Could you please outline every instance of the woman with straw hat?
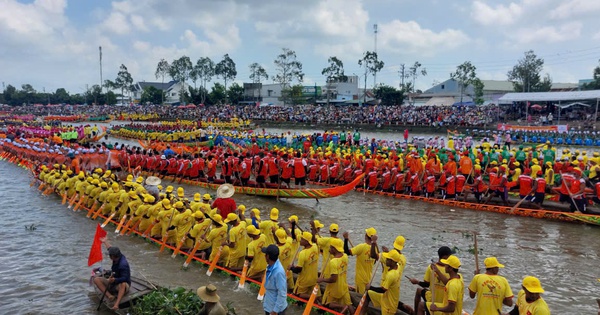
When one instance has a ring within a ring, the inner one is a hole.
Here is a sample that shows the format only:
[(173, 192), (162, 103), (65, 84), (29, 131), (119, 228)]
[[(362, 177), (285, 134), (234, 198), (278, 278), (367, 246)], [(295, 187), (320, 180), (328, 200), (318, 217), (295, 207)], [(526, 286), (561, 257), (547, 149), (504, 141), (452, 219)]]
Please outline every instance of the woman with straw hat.
[(213, 284), (209, 284), (206, 286), (202, 286), (197, 289), (197, 294), (201, 300), (205, 302), (204, 307), (200, 310), (199, 315), (226, 315), (227, 312), (220, 302), (220, 297), (216, 294), (217, 288)]
[(237, 206), (233, 198), (230, 198), (235, 194), (235, 189), (233, 185), (229, 184), (222, 184), (217, 190), (217, 197), (211, 206), (213, 209), (216, 208), (218, 209), (217, 213), (221, 215), (222, 217), (226, 218), (229, 213), (233, 213), (236, 210)]

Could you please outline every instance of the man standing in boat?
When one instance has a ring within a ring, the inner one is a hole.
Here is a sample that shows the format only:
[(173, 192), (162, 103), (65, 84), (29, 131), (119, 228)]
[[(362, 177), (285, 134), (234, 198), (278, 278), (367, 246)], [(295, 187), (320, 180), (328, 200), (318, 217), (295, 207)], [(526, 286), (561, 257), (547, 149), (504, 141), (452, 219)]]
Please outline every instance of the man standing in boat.
[(110, 278), (98, 277), (94, 277), (94, 283), (99, 290), (105, 294), (107, 299), (114, 302), (113, 310), (117, 310), (122, 299), (129, 291), (131, 283), (130, 272), (130, 268), (126, 258), (120, 251), (118, 247), (112, 247), (108, 242), (106, 238), (102, 238), (101, 241), (107, 248), (109, 256), (112, 261), (111, 271), (112, 271)]
[(473, 298), (477, 297), (477, 301), (473, 315), (479, 315), (501, 313), (502, 307), (504, 305), (511, 307), (513, 304), (513, 293), (506, 279), (498, 274), (500, 268), (504, 268), (504, 265), (499, 263), (496, 257), (489, 257), (484, 260), (486, 271), (484, 274), (478, 274), (474, 276), (468, 288), (470, 297)]

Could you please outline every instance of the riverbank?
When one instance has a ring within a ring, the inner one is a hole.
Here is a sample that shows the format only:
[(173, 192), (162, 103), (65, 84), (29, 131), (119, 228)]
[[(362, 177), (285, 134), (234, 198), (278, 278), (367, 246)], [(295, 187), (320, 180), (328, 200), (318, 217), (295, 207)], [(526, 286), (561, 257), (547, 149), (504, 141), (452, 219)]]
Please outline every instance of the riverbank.
[[(374, 124), (347, 123), (333, 124), (316, 124), (299, 122), (281, 121), (258, 120), (254, 120), (255, 129), (267, 128), (290, 129), (312, 129), (316, 131), (334, 130), (335, 131), (353, 131), (357, 129), (360, 131), (396, 132), (404, 132), (405, 128), (411, 133), (421, 134), (423, 133), (446, 134), (448, 130), (456, 130), (462, 133), (475, 127), (469, 126), (435, 126), (437, 127), (423, 125), (383, 124), (378, 125)], [(480, 128), (484, 129), (495, 129), (495, 126), (488, 125)]]

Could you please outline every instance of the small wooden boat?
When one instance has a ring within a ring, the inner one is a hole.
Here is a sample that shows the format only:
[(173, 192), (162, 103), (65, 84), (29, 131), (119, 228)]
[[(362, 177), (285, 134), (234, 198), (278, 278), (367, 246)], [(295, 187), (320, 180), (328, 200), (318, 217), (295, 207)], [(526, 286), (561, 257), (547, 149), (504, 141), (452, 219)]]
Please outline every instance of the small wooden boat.
[[(235, 186), (235, 193), (257, 196), (288, 198), (298, 198), (319, 199), (335, 197), (342, 195), (354, 189), (361, 181), (364, 175), (360, 175), (351, 182), (341, 186), (335, 186), (324, 188), (306, 188), (296, 189), (284, 188), (280, 189), (271, 187), (264, 188), (253, 186)], [(221, 179), (214, 183), (185, 179), (180, 182), (186, 184), (193, 186), (196, 186), (208, 189), (217, 190), (222, 183)], [(166, 176), (162, 179), (174, 181), (178, 180), (178, 178), (174, 176)], [(151, 175), (144, 172), (144, 176)]]
[[(153, 284), (146, 280), (138, 278), (131, 276), (131, 284), (129, 292), (123, 297), (119, 304), (119, 310), (116, 310), (115, 313), (124, 315), (129, 313), (126, 311), (135, 304), (139, 300), (144, 296), (155, 291), (157, 289)], [(94, 287), (95, 295), (98, 299), (99, 303), (103, 303), (106, 308), (112, 310), (113, 302), (109, 301), (105, 296), (103, 300), (102, 298), (104, 292), (101, 292), (95, 285)]]

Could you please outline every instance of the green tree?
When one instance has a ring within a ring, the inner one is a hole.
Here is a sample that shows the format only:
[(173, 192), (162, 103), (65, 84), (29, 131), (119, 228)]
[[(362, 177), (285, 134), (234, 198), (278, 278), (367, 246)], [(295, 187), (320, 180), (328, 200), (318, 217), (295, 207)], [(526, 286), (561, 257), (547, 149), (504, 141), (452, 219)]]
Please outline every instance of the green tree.
[(183, 103), (185, 102), (185, 83), (190, 77), (190, 73), (193, 68), (192, 62), (188, 56), (183, 56), (175, 60), (171, 63), (171, 67), (169, 69), (169, 74), (173, 79), (173, 80), (177, 81), (181, 84), (180, 93), (179, 98), (180, 96), (180, 102)]
[(547, 92), (551, 90), (552, 86), (552, 80), (549, 74), (546, 74), (542, 80), (537, 86), (536, 84), (536, 92)]
[(321, 74), (326, 77), (327, 89), (327, 104), (328, 106), (331, 94), (333, 83), (338, 82), (347, 82), (347, 77), (344, 72), (343, 62), (336, 57), (331, 55), (328, 60), (329, 65), (322, 70)]
[(211, 91), (208, 96), (208, 100), (211, 105), (223, 104), (225, 102), (226, 98), (226, 90), (223, 85), (217, 82), (215, 82), (215, 83), (211, 89)]
[(364, 101), (366, 104), (366, 98), (367, 78), (368, 74), (373, 74), (374, 78), (377, 73), (384, 67), (384, 62), (379, 60), (376, 52), (367, 51), (363, 56), (363, 58), (358, 60), (358, 65), (365, 68), (365, 77), (364, 82), (365, 80), (364, 89), (365, 93), (364, 97)]
[(68, 92), (63, 88), (58, 88), (55, 92), (53, 96), (53, 103), (70, 103), (71, 99), (71, 98)]
[(206, 86), (208, 82), (212, 80), (212, 78), (215, 74), (215, 64), (210, 58), (206, 57), (202, 57), (197, 60), (192, 73), (197, 76), (201, 84), (201, 88), (196, 92), (200, 96), (199, 101), (195, 102), (204, 104), (206, 102), (207, 90)]
[(239, 85), (240, 84), (234, 82), (229, 88), (227, 91), (227, 97), (231, 104), (237, 104), (241, 101), (243, 100), (244, 94), (244, 90), (243, 86)]
[[(282, 48), (282, 53), (278, 55), (274, 62), (277, 73), (273, 79), (276, 83), (280, 84), (282, 91), (283, 96), (283, 91), (289, 89), (293, 81), (296, 80), (300, 83), (303, 81), (304, 74), (302, 71), (302, 64), (297, 58), (295, 51), (291, 50), (287, 48)], [(281, 97), (285, 105), (286, 97)]]
[[(250, 71), (249, 79), (250, 78), (252, 82), (260, 86), (260, 84), (264, 78), (266, 81), (269, 77), (265, 69), (259, 64), (255, 62), (256, 63), (252, 63), (249, 67)], [(258, 91), (258, 99), (262, 98), (261, 97), (261, 89), (259, 86)]]
[(124, 92), (127, 91), (132, 91), (133, 79), (127, 68), (124, 64), (122, 64), (117, 75), (117, 77), (114, 82), (116, 85), (121, 91), (122, 96), (125, 96)]
[(30, 84), (23, 84), (21, 88), (21, 93), (23, 94), (24, 98), (24, 102), (28, 103), (28, 104), (33, 102), (36, 91), (35, 90)]
[[(164, 59), (161, 59), (157, 65), (157, 67), (155, 72), (155, 76), (158, 80), (159, 76), (161, 79), (161, 83), (164, 84), (164, 80), (165, 76), (169, 75), (170, 66), (168, 62)], [(164, 93), (162, 93), (163, 97), (161, 100), (161, 104), (165, 103), (164, 102)]]
[(230, 58), (228, 54), (225, 54), (220, 62), (215, 65), (215, 75), (223, 79), (224, 81), (224, 87), (227, 91), (227, 84), (228, 80), (234, 80), (237, 75), (236, 65), (234, 61)]
[(427, 76), (427, 72), (426, 68), (422, 67), (422, 65), (420, 62), (416, 61), (413, 65), (413, 66), (409, 68), (409, 70), (407, 74), (411, 79), (412, 77), (412, 85), (410, 86), (413, 90), (408, 92), (414, 92), (414, 90), (416, 84), (416, 80), (419, 75), (423, 76)]
[(483, 97), (484, 93), (483, 92), (484, 88), (484, 84), (483, 83), (479, 78), (475, 78), (475, 79), (472, 84), (474, 89), (474, 103), (478, 105), (482, 105), (484, 101)]
[(525, 54), (524, 58), (519, 60), (517, 64), (507, 73), (508, 80), (513, 82), (513, 87), (516, 92), (531, 92), (540, 90), (541, 80), (540, 72), (542, 71), (544, 63), (543, 59), (537, 57), (533, 50), (528, 50)]
[[(594, 68), (593, 73), (593, 81), (588, 83), (583, 84), (581, 88), (583, 90), (593, 90), (600, 89), (600, 65), (599, 65)], [(599, 62), (600, 64), (600, 59)]]
[(404, 94), (402, 90), (399, 90), (391, 86), (387, 85), (380, 85), (375, 89), (375, 93), (376, 98), (381, 100), (381, 105), (401, 105), (404, 98)]
[(146, 104), (148, 103), (153, 104), (157, 104), (161, 103), (164, 99), (164, 92), (152, 86), (146, 86), (142, 92), (141, 99), (141, 104)]
[(450, 74), (450, 77), (458, 83), (460, 90), (460, 102), (463, 103), (463, 97), (465, 89), (475, 81), (476, 77), (476, 66), (472, 65), (470, 61), (465, 61), (464, 63), (458, 66), (455, 72)]

